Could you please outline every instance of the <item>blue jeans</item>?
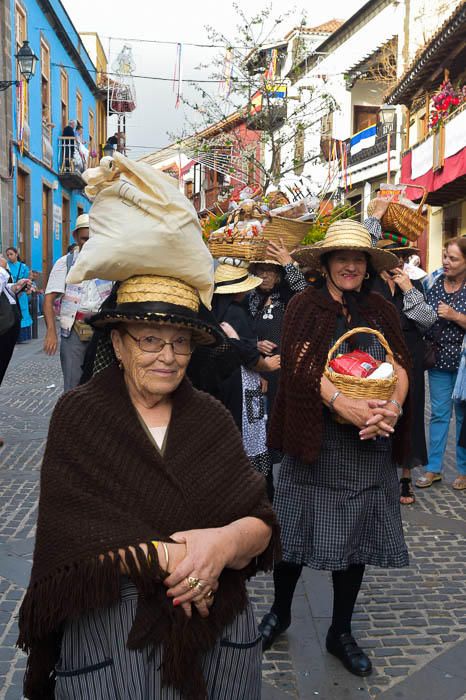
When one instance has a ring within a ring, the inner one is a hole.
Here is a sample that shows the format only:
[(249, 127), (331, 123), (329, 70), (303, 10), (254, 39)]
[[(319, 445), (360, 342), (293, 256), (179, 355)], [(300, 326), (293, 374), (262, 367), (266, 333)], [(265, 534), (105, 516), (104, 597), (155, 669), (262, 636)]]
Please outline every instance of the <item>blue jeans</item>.
[[(451, 399), (458, 371), (439, 370), (434, 368), (429, 371), (429, 380), (431, 407), (431, 413), (428, 457), (429, 461), (425, 468), (426, 472), (440, 473), (442, 469), (442, 463), (447, 443), (450, 422), (454, 404), (456, 421), (456, 440), (458, 440), (465, 412), (462, 403)], [(461, 475), (466, 475), (466, 449), (456, 445), (456, 463), (458, 471)]]

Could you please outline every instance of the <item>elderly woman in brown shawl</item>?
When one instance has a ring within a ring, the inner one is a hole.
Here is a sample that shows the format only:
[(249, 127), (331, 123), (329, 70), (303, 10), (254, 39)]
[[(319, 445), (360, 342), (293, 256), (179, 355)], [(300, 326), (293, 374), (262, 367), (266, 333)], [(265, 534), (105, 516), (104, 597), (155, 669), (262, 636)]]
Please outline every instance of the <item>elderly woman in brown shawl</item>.
[[(194, 389), (185, 374), (195, 344), (214, 343), (217, 330), (199, 318), (199, 296), (196, 288), (180, 279), (154, 275), (136, 275), (120, 284), (115, 305), (94, 317), (93, 325), (110, 329), (115, 362), (82, 386), (64, 395), (56, 406), (51, 422), (42, 471), (38, 526), (31, 580), (20, 613), (20, 646), (29, 653), (24, 690), (26, 698), (166, 700), (243, 697), (252, 700), (260, 699), (260, 640), (246, 591), (246, 579), (258, 570), (271, 567), (276, 537), (271, 535), (276, 523), (266, 495), (264, 479), (253, 470), (244, 452), (241, 437), (228, 411), (212, 397)], [(178, 205), (191, 212), (185, 198)]]

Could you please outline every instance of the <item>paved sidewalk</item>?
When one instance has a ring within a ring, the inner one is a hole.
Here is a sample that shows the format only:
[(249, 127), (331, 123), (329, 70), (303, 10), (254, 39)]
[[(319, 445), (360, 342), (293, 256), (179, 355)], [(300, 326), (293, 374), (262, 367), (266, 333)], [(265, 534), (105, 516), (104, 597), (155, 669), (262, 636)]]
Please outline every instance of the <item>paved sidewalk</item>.
[[(411, 555), (411, 567), (404, 570), (384, 570), (368, 568), (356, 609), (354, 633), (373, 658), (375, 672), (369, 679), (359, 679), (346, 672), (338, 661), (325, 652), (324, 640), (331, 614), (330, 574), (306, 570), (298, 585), (293, 610), (293, 623), (287, 634), (263, 657), (263, 700), (287, 700), (291, 699), (352, 700), (375, 698), (382, 700), (466, 700), (466, 608), (465, 597), (466, 531), (466, 492), (453, 492), (450, 484), (454, 477), (453, 439), (451, 439), (443, 483), (424, 491), (416, 490), (417, 502), (414, 507), (404, 508), (405, 530)], [(17, 612), (28, 578), (34, 539), (40, 464), (44, 448), (49, 417), (62, 388), (58, 358), (48, 358), (42, 353), (39, 340), (17, 348), (0, 393), (0, 433), (7, 443), (0, 451), (0, 700), (20, 700), (25, 656), (15, 649)], [(273, 594), (271, 575), (261, 575), (251, 582), (250, 593), (259, 617), (269, 609)]]

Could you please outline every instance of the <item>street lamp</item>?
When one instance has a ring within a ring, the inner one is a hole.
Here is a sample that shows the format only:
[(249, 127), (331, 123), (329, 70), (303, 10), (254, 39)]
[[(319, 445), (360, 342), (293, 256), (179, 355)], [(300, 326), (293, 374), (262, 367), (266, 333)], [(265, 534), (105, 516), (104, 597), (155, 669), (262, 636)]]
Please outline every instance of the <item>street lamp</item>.
[[(29, 45), (29, 41), (25, 40), (15, 57), (17, 61), (21, 75), (28, 83), (32, 77), (33, 77), (38, 59), (38, 58), (34, 53)], [(8, 81), (0, 81), (0, 91), (4, 91), (13, 85), (19, 85), (19, 80), (10, 80)]]
[(29, 45), (29, 41), (25, 40), (15, 57), (18, 62), (21, 74), (28, 83), (32, 77), (33, 77), (38, 59), (38, 58), (34, 53)]
[(381, 121), (385, 128), (384, 132), (393, 131), (395, 121), (396, 113), (396, 108), (394, 105), (384, 104), (380, 108), (380, 117)]

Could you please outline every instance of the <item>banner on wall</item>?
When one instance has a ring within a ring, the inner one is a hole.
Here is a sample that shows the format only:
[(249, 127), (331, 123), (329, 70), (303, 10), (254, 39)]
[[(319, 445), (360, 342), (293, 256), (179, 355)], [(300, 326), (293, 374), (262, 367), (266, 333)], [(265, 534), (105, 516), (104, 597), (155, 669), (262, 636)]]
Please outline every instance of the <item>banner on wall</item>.
[(58, 240), (60, 239), (60, 232), (62, 220), (62, 207), (58, 205), (54, 204), (53, 207), (53, 228), (55, 239)]

